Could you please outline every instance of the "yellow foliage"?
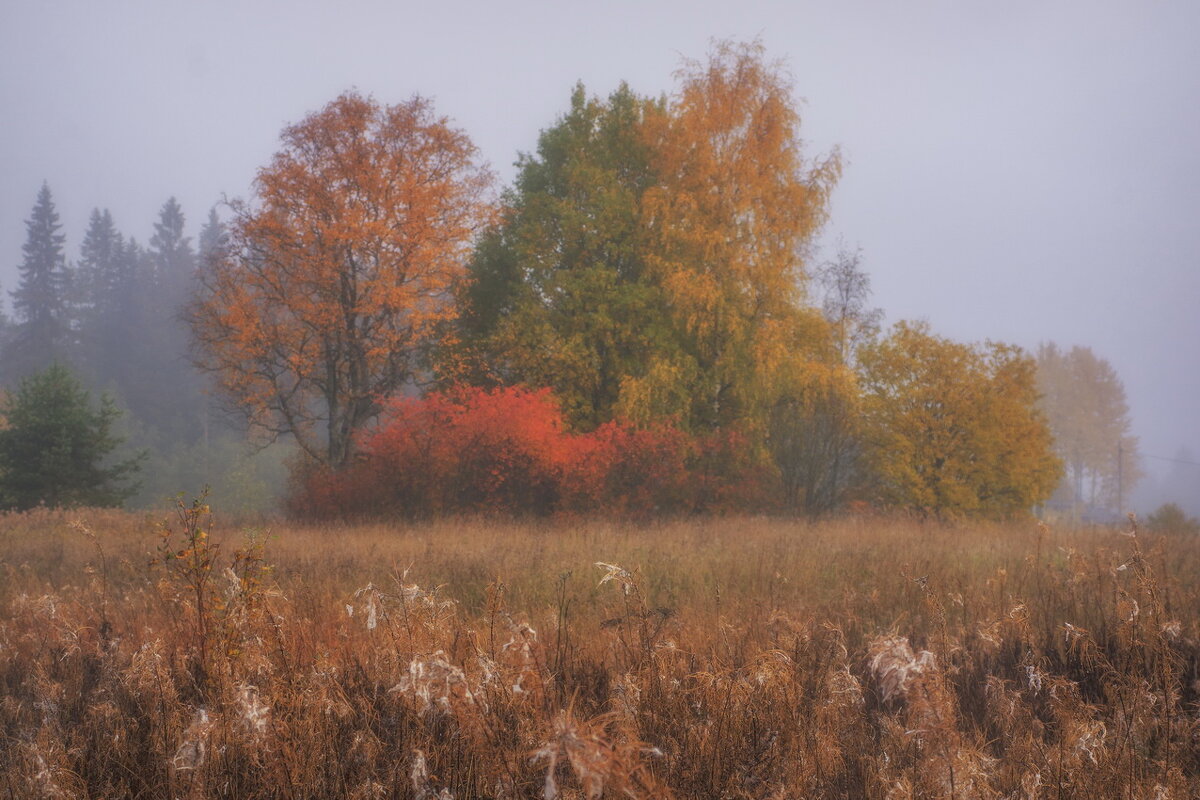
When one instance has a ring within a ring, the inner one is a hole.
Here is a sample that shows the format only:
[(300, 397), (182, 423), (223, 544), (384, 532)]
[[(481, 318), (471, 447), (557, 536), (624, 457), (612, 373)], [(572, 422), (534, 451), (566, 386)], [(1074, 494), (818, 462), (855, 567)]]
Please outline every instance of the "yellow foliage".
[(761, 416), (764, 385), (790, 361), (806, 273), (802, 256), (826, 216), (828, 197), (841, 171), (837, 153), (810, 163), (803, 157), (791, 85), (778, 66), (764, 61), (761, 44), (718, 43), (706, 63), (688, 61), (678, 74), (680, 88), (665, 114), (647, 119), (647, 127), (659, 157), (659, 183), (647, 192), (643, 207), (647, 226), (657, 242), (647, 264), (664, 289), (677, 326), (683, 331), (698, 380), (694, 388), (694, 419), (700, 424), (717, 425)]
[(1062, 466), (1051, 450), (1052, 440), (1046, 421), (1036, 406), (1037, 396), (1034, 361), (1016, 346), (990, 342), (981, 347), (954, 342), (931, 334), (926, 325), (899, 323), (888, 338), (863, 350), (865, 424), (872, 464), (887, 501), (941, 516), (967, 515), (1008, 516), (1024, 514), (1048, 498), (1058, 480)]

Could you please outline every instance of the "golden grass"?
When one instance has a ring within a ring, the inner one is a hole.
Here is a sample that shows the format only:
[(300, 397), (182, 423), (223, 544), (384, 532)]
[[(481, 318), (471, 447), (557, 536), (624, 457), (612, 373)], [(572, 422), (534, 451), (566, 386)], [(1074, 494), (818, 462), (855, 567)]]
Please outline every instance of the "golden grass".
[(458, 519), (413, 526), (310, 527), (278, 522), (244, 540), (251, 528), (218, 518), (208, 539), (204, 517), (187, 508), (164, 537), (154, 518), (111, 512), (34, 512), (0, 519), (0, 797), (469, 798), (729, 797), (1184, 798), (1200, 796), (1200, 554), (1194, 541), (1015, 525), (950, 526), (866, 518), (818, 524), (739, 518), (639, 524), (590, 521), (521, 524)]

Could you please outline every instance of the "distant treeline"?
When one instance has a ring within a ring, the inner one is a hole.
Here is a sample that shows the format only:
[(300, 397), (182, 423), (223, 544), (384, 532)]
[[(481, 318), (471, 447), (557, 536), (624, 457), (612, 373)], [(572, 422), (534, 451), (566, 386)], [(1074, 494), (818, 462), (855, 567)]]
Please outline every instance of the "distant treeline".
[(18, 286), (11, 292), (13, 320), (0, 314), (0, 385), (14, 390), (21, 380), (57, 364), (66, 366), (95, 394), (106, 394), (123, 413), (117, 423), (127, 454), (142, 450), (149, 454), (134, 503), (152, 505), (182, 490), (195, 491), (207, 482), (221, 487), (232, 506), (267, 508), (280, 484), (264, 460), (254, 460), (243, 444), (244, 425), (231, 427), (207, 390), (208, 379), (194, 366), (189, 355), (190, 334), (180, 314), (193, 294), (200, 267), (217, 251), (227, 234), (214, 208), (200, 232), (197, 248), (185, 233), (185, 215), (174, 197), (164, 202), (146, 246), (120, 232), (108, 210), (93, 210), (76, 258), (71, 259), (49, 186), (43, 185), (29, 217)]
[[(213, 435), (214, 407), (198, 365), (222, 400), (264, 438), (295, 443), (291, 509), (307, 514), (412, 516), (461, 511), (631, 513), (755, 510), (824, 514), (852, 504), (912, 509), (940, 516), (1025, 516), (1050, 498), (1064, 471), (1054, 434), (1071, 468), (1076, 509), (1086, 483), (1098, 503), (1108, 486), (1100, 456), (1085, 464), (1068, 449), (1070, 403), (1040, 404), (1038, 361), (1013, 345), (952, 343), (920, 322), (882, 330), (859, 251), (846, 250), (823, 262), (814, 252), (842, 166), (838, 154), (806, 154), (790, 81), (756, 44), (719, 43), (704, 61), (684, 61), (674, 94), (642, 97), (623, 85), (606, 99), (575, 88), (568, 109), (517, 162), (517, 179), (498, 197), (470, 139), (419, 97), (390, 107), (350, 91), (284, 131), (280, 151), (258, 175), (252, 200), (231, 204), (228, 226), (212, 211), (193, 250), (175, 200), (166, 202), (147, 248), (119, 234), (107, 212), (94, 212), (77, 263), (67, 265), (48, 188), (35, 205), (5, 350), (5, 381), (59, 359), (117, 395), (134, 420), (172, 447), (192, 448)], [(1110, 428), (1134, 455), (1122, 389)], [(1059, 351), (1043, 348), (1044, 365)]]

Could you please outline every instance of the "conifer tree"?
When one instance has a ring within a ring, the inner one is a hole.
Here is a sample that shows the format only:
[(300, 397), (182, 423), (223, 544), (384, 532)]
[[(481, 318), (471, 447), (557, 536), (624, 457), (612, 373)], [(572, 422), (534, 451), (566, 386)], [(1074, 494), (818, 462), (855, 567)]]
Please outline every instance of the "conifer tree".
[(127, 356), (128, 336), (126, 314), (127, 299), (132, 293), (132, 278), (125, 255), (125, 244), (108, 210), (93, 209), (80, 249), (80, 256), (75, 272), (81, 299), (78, 310), (80, 315), (80, 362), (93, 381), (111, 382), (115, 366)]
[(52, 507), (84, 505), (95, 506), (117, 506), (137, 488), (127, 482), (139, 469), (142, 456), (136, 455), (114, 463), (110, 456), (123, 440), (112, 433), (112, 425), (120, 413), (106, 396), (102, 398), (99, 409), (94, 409), (89, 394), (67, 368), (56, 364), (25, 379), (0, 407), (6, 425), (0, 432), (0, 509), (27, 509), (43, 503)]
[(229, 236), (227, 228), (218, 215), (215, 207), (210, 208), (208, 217), (200, 232), (198, 240), (198, 260), (200, 269), (207, 268), (224, 254), (229, 246)]
[(154, 233), (150, 240), (150, 250), (153, 260), (155, 281), (161, 300), (173, 308), (186, 301), (187, 292), (195, 267), (195, 254), (192, 248), (190, 237), (184, 236), (185, 216), (176, 198), (170, 197), (164, 204), (154, 225)]
[(27, 238), (23, 248), (23, 261), (19, 268), (20, 283), (12, 295), (17, 327), (3, 355), (6, 378), (22, 377), (65, 357), (70, 328), (67, 312), (68, 272), (63, 251), (65, 239), (48, 185), (43, 184), (27, 223)]
[(109, 210), (93, 209), (80, 249), (80, 258), (77, 264), (77, 272), (80, 284), (85, 287), (89, 306), (102, 306), (110, 301), (124, 289), (121, 256), (124, 245), (123, 238), (116, 229)]
[(135, 376), (126, 398), (137, 417), (155, 429), (163, 439), (162, 444), (192, 442), (200, 435), (199, 413), (202, 408), (199, 379), (188, 358), (188, 331), (180, 316), (194, 278), (196, 259), (190, 238), (184, 235), (185, 217), (177, 200), (172, 196), (162, 205), (143, 262), (137, 295), (140, 306), (136, 314), (141, 330), (133, 345), (139, 362), (139, 374)]

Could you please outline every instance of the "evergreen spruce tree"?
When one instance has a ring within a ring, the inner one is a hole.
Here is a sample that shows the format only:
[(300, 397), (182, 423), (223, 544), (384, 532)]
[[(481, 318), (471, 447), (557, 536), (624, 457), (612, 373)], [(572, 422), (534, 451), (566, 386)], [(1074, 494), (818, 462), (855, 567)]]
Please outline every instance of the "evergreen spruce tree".
[(82, 298), (79, 309), (81, 329), (80, 334), (80, 362), (94, 383), (105, 384), (113, 382), (118, 365), (126, 357), (129, 336), (127, 317), (127, 298), (133, 290), (132, 277), (125, 255), (125, 242), (115, 226), (108, 210), (93, 209), (82, 244), (75, 274)]
[(143, 307), (139, 316), (143, 329), (140, 333), (137, 353), (142, 373), (128, 398), (137, 417), (154, 428), (160, 435), (162, 448), (180, 443), (191, 444), (201, 435), (203, 405), (199, 377), (188, 359), (189, 335), (179, 315), (189, 296), (195, 275), (196, 258), (190, 239), (184, 235), (185, 217), (179, 204), (173, 196), (161, 208), (147, 254), (147, 265), (150, 270), (148, 286), (138, 288), (137, 294)]
[(121, 256), (124, 245), (122, 236), (116, 229), (109, 210), (93, 209), (89, 221), (89, 226), (82, 241), (77, 271), (81, 285), (87, 288), (88, 305), (102, 308), (105, 304), (110, 302), (124, 289), (121, 265)]
[(171, 196), (159, 212), (159, 219), (154, 225), (154, 233), (150, 240), (150, 251), (153, 259), (155, 283), (160, 299), (174, 310), (185, 301), (195, 267), (195, 256), (189, 237), (184, 236), (185, 217), (177, 200)]
[(200, 232), (198, 240), (198, 252), (199, 268), (203, 270), (212, 264), (214, 260), (219, 259), (228, 246), (229, 242), (228, 230), (219, 217), (215, 207), (210, 209), (209, 214), (204, 226)]
[(23, 261), (19, 268), (20, 283), (12, 295), (17, 327), (5, 350), (3, 360), (6, 379), (25, 376), (66, 356), (70, 333), (67, 298), (70, 280), (63, 252), (64, 238), (49, 187), (43, 184), (27, 223), (27, 238), (23, 248)]
[(122, 440), (113, 435), (111, 428), (119, 413), (107, 396), (102, 398), (99, 409), (93, 409), (89, 394), (67, 368), (56, 364), (27, 378), (0, 408), (7, 424), (0, 432), (0, 508), (23, 510), (42, 504), (53, 507), (118, 505), (137, 488), (126, 483), (139, 468), (141, 455), (114, 462), (111, 456)]

